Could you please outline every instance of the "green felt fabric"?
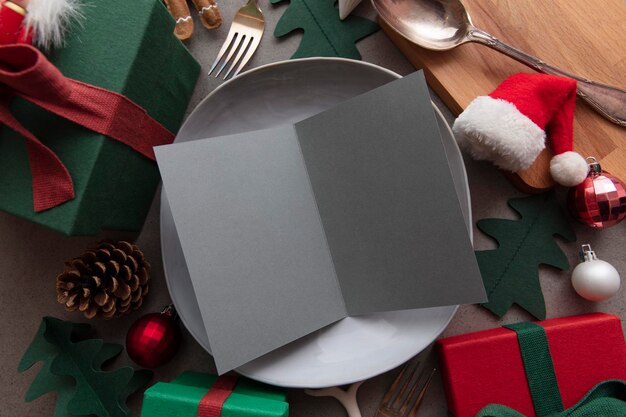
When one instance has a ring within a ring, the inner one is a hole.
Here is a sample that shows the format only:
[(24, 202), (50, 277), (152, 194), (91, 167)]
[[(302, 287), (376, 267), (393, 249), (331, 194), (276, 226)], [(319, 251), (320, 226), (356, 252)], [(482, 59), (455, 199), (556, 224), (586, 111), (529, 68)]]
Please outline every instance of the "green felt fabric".
[[(36, 222), (69, 235), (87, 235), (110, 229), (135, 231), (140, 230), (160, 179), (156, 164), (126, 146), (48, 113), (21, 99), (13, 101), (12, 110), (18, 120), (56, 153), (67, 167), (73, 179), (76, 195), (74, 200), (41, 213), (33, 212), (31, 177), (24, 140), (7, 127), (0, 129), (0, 209)], [(159, 0), (84, 0), (84, 19), (81, 25), (74, 25), (65, 47), (54, 51), (49, 56), (50, 60), (68, 77), (109, 89), (123, 94), (147, 110), (149, 114), (175, 133), (179, 128), (199, 74), (200, 66), (173, 33), (174, 21)]]
[[(302, 40), (298, 48), (291, 58), (298, 58), (319, 56), (342, 57), (354, 59), (362, 59), (355, 45), (357, 41), (379, 30), (378, 24), (369, 20), (355, 15), (350, 16), (342, 21), (339, 17), (338, 10), (335, 5), (336, 0), (290, 0), (289, 6), (280, 19), (276, 26), (274, 33), (276, 37), (284, 36), (296, 30), (303, 30)], [(285, 0), (270, 0), (274, 5)]]
[(137, 371), (129, 367), (118, 368), (114, 370), (102, 371), (102, 365), (117, 356), (123, 350), (121, 345), (106, 343), (99, 339), (84, 339), (92, 327), (86, 324), (77, 324), (50, 317), (44, 317), (37, 333), (18, 365), (18, 372), (24, 372), (38, 362), (44, 362), (26, 394), (26, 401), (31, 401), (50, 391), (56, 391), (56, 404), (54, 417), (68, 417), (94, 415), (100, 417), (131, 417), (132, 413), (125, 403), (127, 397), (151, 379), (152, 372), (144, 370)]
[(554, 240), (554, 236), (558, 235), (569, 242), (577, 240), (575, 234), (553, 192), (521, 198), (510, 199), (507, 204), (521, 216), (518, 220), (498, 219), (485, 219), (478, 221), (477, 225), (480, 230), (497, 241), (499, 247), (495, 250), (477, 251), (476, 255), (489, 301), (482, 305), (500, 317), (504, 315), (514, 302), (538, 319), (545, 319), (546, 313), (545, 304), (539, 281), (538, 268), (540, 263), (564, 270), (570, 267), (567, 258)]
[[(608, 380), (600, 383), (590, 390), (583, 399), (569, 409), (547, 415), (546, 417), (621, 417), (626, 416), (626, 382), (618, 380)], [(497, 404), (491, 404), (482, 409), (475, 417), (525, 417), (520, 413), (508, 407)]]
[[(160, 382), (149, 388), (144, 394), (144, 398), (141, 417), (196, 417), (199, 402), (216, 380), (217, 376), (190, 372), (186, 372), (169, 383)], [(286, 398), (286, 391), (240, 377), (233, 392), (225, 402), (222, 411), (221, 417), (288, 417), (289, 408)]]
[(527, 379), (535, 412), (537, 417), (543, 417), (563, 411), (563, 404), (561, 399), (548, 342), (544, 328), (534, 323), (528, 322), (502, 326), (516, 332)]

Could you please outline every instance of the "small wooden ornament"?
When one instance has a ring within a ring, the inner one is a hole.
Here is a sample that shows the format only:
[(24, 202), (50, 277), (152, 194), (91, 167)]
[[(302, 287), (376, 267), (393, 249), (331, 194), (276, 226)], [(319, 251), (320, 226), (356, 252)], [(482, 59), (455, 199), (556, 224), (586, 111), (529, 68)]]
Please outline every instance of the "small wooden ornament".
[(144, 297), (148, 294), (150, 266), (137, 246), (125, 241), (117, 242), (101, 242), (94, 248), (88, 250), (78, 257), (66, 262), (65, 270), (57, 276), (56, 281), (57, 300), (69, 311), (79, 310), (86, 318), (91, 319), (95, 317), (108, 319), (121, 316), (139, 308), (142, 304)]
[(198, 12), (202, 25), (209, 30), (217, 28), (222, 25), (222, 19), (220, 11), (217, 2), (214, 0), (192, 0)]
[(172, 16), (175, 20), (176, 24), (174, 32), (177, 38), (182, 41), (186, 41), (191, 38), (194, 28), (193, 20), (186, 0), (164, 0), (165, 5)]
[[(194, 23), (186, 0), (163, 0), (170, 13), (176, 21), (175, 34), (181, 41), (186, 41), (190, 39), (193, 34), (194, 28)], [(215, 0), (192, 0), (199, 17), (200, 21), (205, 28), (210, 30), (220, 27), (222, 23), (222, 19), (219, 7)]]

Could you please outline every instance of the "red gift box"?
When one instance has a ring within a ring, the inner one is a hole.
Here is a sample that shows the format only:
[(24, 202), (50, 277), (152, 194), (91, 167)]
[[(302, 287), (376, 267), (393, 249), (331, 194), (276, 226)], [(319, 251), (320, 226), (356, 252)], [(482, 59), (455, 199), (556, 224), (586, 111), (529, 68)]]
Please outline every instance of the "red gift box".
[[(516, 333), (506, 328), (497, 328), (443, 339), (438, 342), (443, 377), (450, 413), (455, 417), (473, 417), (488, 404), (503, 404), (529, 417), (534, 417), (535, 413)], [(541, 321), (536, 323), (545, 329), (559, 390), (564, 407), (569, 408), (579, 401), (592, 388), (601, 381), (612, 379), (626, 380), (626, 347), (620, 319), (616, 316), (602, 313), (589, 314)]]

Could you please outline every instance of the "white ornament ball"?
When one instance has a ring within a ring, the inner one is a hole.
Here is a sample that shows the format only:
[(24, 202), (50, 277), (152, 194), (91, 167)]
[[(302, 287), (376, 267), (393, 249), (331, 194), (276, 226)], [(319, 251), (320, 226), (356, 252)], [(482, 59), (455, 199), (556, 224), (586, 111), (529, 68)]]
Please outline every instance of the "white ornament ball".
[(583, 262), (576, 266), (572, 274), (572, 283), (575, 290), (580, 296), (590, 301), (603, 301), (609, 299), (617, 293), (620, 287), (620, 277), (618, 272), (610, 263), (597, 259), (591, 259)]

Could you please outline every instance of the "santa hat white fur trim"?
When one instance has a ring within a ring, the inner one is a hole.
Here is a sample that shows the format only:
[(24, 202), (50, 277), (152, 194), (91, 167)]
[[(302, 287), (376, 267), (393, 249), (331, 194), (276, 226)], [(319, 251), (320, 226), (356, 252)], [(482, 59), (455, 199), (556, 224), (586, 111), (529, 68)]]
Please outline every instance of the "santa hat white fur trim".
[(28, 28), (32, 29), (34, 42), (39, 47), (45, 49), (62, 46), (65, 34), (74, 20), (80, 22), (83, 16), (80, 10), (81, 5), (79, 0), (31, 0), (28, 5), (25, 23)]
[(563, 186), (572, 187), (582, 183), (587, 176), (589, 169), (589, 167), (585, 159), (579, 154), (573, 151), (569, 151), (554, 156), (550, 162), (550, 172), (554, 180)]
[(507, 101), (486, 96), (479, 96), (471, 102), (454, 123), (453, 130), (460, 147), (468, 152), (474, 159), (483, 160), (489, 160), (502, 169), (515, 172), (528, 168), (545, 147), (545, 132), (511, 103)]

